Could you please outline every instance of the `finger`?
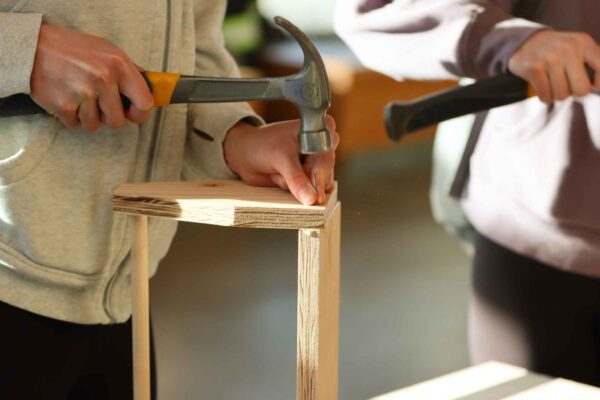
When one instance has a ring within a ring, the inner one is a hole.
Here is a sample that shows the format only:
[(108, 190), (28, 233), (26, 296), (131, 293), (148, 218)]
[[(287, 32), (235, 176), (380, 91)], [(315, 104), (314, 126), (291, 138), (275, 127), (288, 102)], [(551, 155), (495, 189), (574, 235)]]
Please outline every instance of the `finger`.
[(247, 174), (241, 176), (242, 180), (247, 184), (252, 186), (275, 187), (277, 186), (271, 179), (269, 175), (255, 174)]
[(77, 115), (78, 111), (78, 105), (74, 102), (67, 102), (61, 106), (59, 110), (52, 115), (58, 117), (62, 124), (68, 128), (72, 129), (76, 128), (81, 124)]
[(333, 178), (333, 176), (327, 184), (326, 185), (325, 193), (330, 194), (334, 191), (335, 187), (335, 182)]
[(333, 146), (333, 150), (337, 149), (340, 143), (340, 136), (338, 132), (334, 130), (332, 132)]
[(526, 78), (534, 88), (537, 94), (541, 101), (548, 104), (552, 102), (552, 91), (549, 78), (547, 72), (542, 68), (533, 70), (530, 76)]
[(340, 142), (340, 138), (339, 134), (336, 130), (336, 123), (334, 118), (329, 115), (326, 115), (326, 123), (331, 133), (333, 148), (333, 149), (337, 149), (337, 146), (338, 148)]
[(595, 87), (600, 88), (600, 47), (596, 42), (590, 35), (583, 33), (576, 33), (578, 34), (573, 34), (577, 40), (581, 45), (584, 62), (589, 67), (595, 72), (595, 76), (593, 84)]
[(324, 204), (325, 200), (325, 187), (323, 178), (322, 174), (317, 171), (313, 171), (312, 176), (313, 187), (315, 187), (317, 192), (317, 203), (320, 204)]
[(282, 189), (285, 190), (289, 190), (287, 184), (285, 180), (281, 175), (277, 174), (274, 174), (270, 176), (270, 177), (273, 182)]
[(317, 194), (304, 171), (300, 163), (299, 159), (286, 156), (285, 154), (281, 154), (276, 160), (273, 166), (273, 168), (281, 174), (285, 180), (288, 187), (292, 194), (302, 203), (306, 205), (313, 205), (317, 200)]
[(85, 101), (81, 104), (78, 110), (78, 117), (81, 122), (82, 127), (86, 130), (90, 132), (94, 132), (100, 127), (101, 123), (101, 115), (98, 104), (97, 99), (93, 98)]
[(324, 181), (323, 179), (324, 173), (320, 167), (315, 161), (318, 158), (314, 158), (302, 165), (306, 175), (309, 177), (311, 185), (317, 194), (316, 204), (323, 204), (325, 195)]
[(565, 69), (562, 64), (555, 66), (551, 66), (548, 71), (548, 75), (550, 79), (552, 94), (552, 98), (555, 100), (563, 100), (570, 96), (571, 92), (567, 78)]
[(325, 121), (328, 127), (331, 131), (335, 131), (336, 129), (336, 124), (335, 120), (331, 115), (327, 114), (325, 116)]
[(568, 84), (570, 87), (573, 95), (579, 97), (584, 97), (591, 91), (592, 85), (588, 76), (583, 60), (578, 58), (568, 58), (565, 65)]
[(102, 112), (102, 121), (107, 125), (113, 128), (119, 128), (123, 126), (125, 122), (125, 116), (122, 103), (118, 89), (116, 85), (109, 85), (99, 92), (98, 102), (100, 109)]
[(122, 94), (126, 96), (131, 101), (131, 105), (127, 113), (127, 118), (133, 122), (138, 123), (142, 123), (149, 115), (154, 105), (154, 99), (148, 85), (139, 70), (135, 65), (131, 65), (122, 78), (119, 83), (119, 88)]
[(336, 153), (330, 152), (324, 154), (309, 156), (304, 164), (304, 168), (308, 176), (315, 177), (314, 184), (317, 188), (318, 202), (321, 204), (325, 202), (325, 196), (329, 187), (330, 190), (333, 183), (333, 178), (335, 154)]
[(594, 72), (594, 80), (593, 84), (596, 88), (600, 88), (600, 47), (594, 44), (593, 48), (588, 49), (584, 53), (584, 58), (585, 62)]

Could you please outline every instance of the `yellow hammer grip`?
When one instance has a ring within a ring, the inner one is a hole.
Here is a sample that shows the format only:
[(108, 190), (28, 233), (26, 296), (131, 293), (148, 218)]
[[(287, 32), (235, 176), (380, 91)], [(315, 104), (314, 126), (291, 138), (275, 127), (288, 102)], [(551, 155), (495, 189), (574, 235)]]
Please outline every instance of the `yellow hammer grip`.
[(177, 73), (170, 73), (146, 71), (143, 73), (150, 85), (154, 100), (154, 106), (164, 106), (170, 104), (174, 91), (181, 74)]

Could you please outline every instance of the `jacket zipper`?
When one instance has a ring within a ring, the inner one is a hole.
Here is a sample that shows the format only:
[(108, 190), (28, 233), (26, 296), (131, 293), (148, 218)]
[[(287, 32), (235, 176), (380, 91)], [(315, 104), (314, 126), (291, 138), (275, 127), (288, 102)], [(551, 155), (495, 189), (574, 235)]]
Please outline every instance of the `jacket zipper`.
[[(160, 135), (162, 131), (162, 126), (164, 114), (164, 108), (159, 108), (156, 120), (153, 130), (149, 151), (149, 163), (146, 174), (146, 181), (150, 181), (154, 174), (154, 168), (158, 153)], [(170, 51), (171, 31), (171, 4), (172, 0), (166, 0), (166, 21), (164, 47), (162, 65), (162, 71), (168, 71), (168, 60)], [(118, 279), (122, 272), (122, 265), (116, 269), (107, 286), (104, 309), (111, 322), (117, 322), (111, 311), (110, 302), (115, 281)], [(128, 232), (128, 222), (125, 225), (125, 231)], [(131, 255), (131, 249), (128, 254)]]
[[(159, 146), (164, 116), (164, 107), (159, 108), (155, 126), (154, 127), (149, 151), (150, 157), (146, 177), (146, 181), (151, 181), (154, 175), (155, 165), (158, 158)], [(163, 56), (162, 71), (166, 72), (168, 71), (170, 47), (171, 35), (171, 4), (172, 0), (166, 0), (166, 18), (165, 41)]]

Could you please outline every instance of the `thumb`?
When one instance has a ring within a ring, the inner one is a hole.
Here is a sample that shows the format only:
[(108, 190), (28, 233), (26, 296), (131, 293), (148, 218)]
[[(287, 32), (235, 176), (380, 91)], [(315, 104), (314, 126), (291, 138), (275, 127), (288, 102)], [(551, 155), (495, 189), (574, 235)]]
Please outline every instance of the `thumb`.
[(313, 205), (317, 200), (317, 194), (314, 188), (302, 167), (298, 159), (292, 158), (292, 159), (283, 156), (279, 166), (277, 169), (285, 181), (291, 193), (304, 205)]

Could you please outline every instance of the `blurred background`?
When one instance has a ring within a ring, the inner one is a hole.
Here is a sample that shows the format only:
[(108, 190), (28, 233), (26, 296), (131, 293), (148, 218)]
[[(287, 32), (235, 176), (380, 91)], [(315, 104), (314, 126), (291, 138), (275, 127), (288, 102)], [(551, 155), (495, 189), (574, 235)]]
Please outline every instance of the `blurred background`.
[[(469, 286), (469, 260), (457, 242), (432, 220), (428, 198), (434, 130), (423, 131), (399, 145), (388, 141), (383, 124), (383, 109), (388, 100), (413, 98), (451, 85), (455, 82), (397, 82), (363, 68), (349, 50), (332, 32), (333, 0), (240, 0), (228, 2), (228, 14), (224, 27), (227, 46), (238, 61), (245, 77), (286, 75), (298, 69), (303, 59), (300, 48), (270, 23), (274, 15), (285, 16), (311, 37), (324, 58), (332, 88), (333, 102), (330, 112), (335, 118), (342, 140), (339, 150), (336, 177), (343, 206), (342, 221), (340, 361), (340, 400), (362, 400), (468, 366), (466, 321)], [(159, 399), (198, 399), (291, 400), (295, 398), (296, 358), (296, 232), (221, 228), (181, 222), (174, 244), (151, 284), (152, 312), (158, 363)], [(254, 108), (269, 122), (298, 117), (294, 107), (284, 102), (254, 103)]]

